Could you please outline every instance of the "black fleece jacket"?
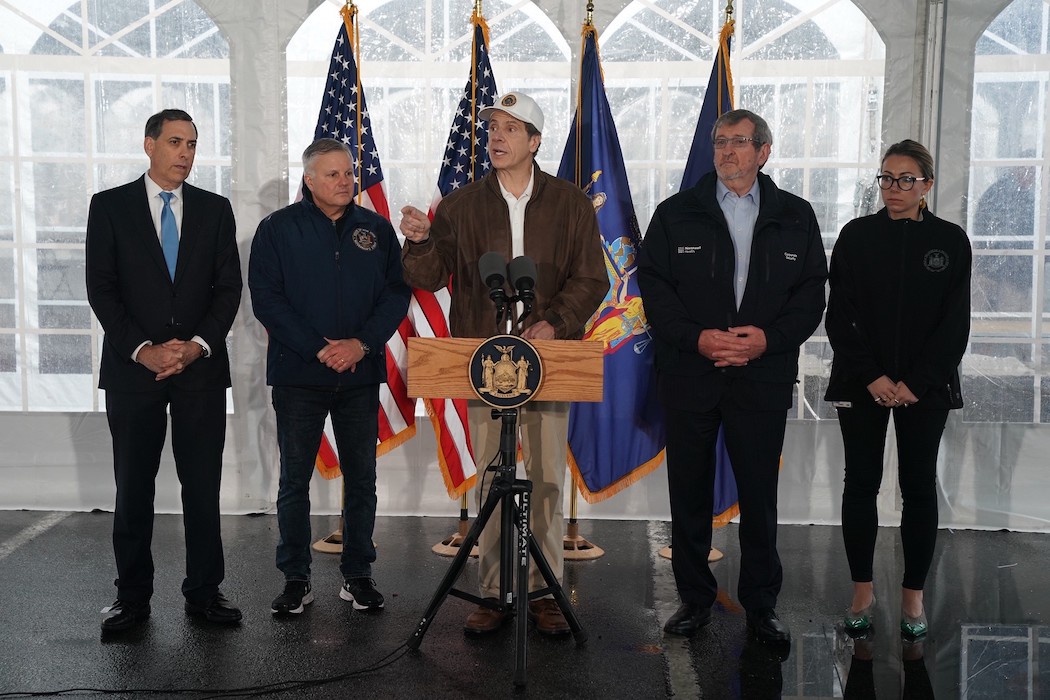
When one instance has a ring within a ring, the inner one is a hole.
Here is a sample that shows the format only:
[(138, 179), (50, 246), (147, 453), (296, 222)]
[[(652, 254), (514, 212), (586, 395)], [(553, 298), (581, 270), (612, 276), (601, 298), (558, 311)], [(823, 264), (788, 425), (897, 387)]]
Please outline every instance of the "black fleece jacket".
[(866, 386), (884, 374), (894, 381), (903, 381), (919, 400), (912, 409), (962, 408), (959, 367), (968, 342), (970, 315), (971, 246), (963, 229), (924, 210), (922, 220), (892, 220), (884, 209), (872, 215), (853, 220), (844, 227), (833, 250), (830, 271), (830, 292), (825, 325), (834, 353), (833, 367), (825, 399), (831, 401), (871, 401)]
[[(638, 271), (645, 311), (656, 343), (656, 365), (661, 374), (702, 378), (714, 374), (791, 385), (797, 376), (799, 348), (818, 326), (824, 307), (824, 286), (827, 275), (827, 263), (816, 218), (809, 202), (778, 188), (770, 178), (759, 172), (760, 208), (754, 231), (748, 280), (738, 311), (734, 295), (735, 249), (724, 215), (716, 199), (716, 174), (711, 172), (694, 186), (667, 199), (658, 206), (641, 246)], [(764, 329), (767, 345), (765, 354), (742, 367), (716, 368), (713, 361), (699, 354), (698, 340), (702, 330), (751, 325)]]

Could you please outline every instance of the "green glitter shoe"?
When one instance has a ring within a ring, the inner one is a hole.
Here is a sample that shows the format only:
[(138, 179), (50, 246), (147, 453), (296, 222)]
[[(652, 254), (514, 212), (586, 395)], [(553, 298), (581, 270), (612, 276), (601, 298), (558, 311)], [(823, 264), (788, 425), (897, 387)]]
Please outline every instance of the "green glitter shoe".
[(847, 608), (844, 620), (844, 625), (847, 633), (854, 634), (864, 633), (872, 627), (874, 616), (875, 599), (873, 595), (870, 605), (860, 611), (854, 612), (851, 607)]
[(902, 612), (900, 627), (902, 636), (908, 639), (918, 639), (924, 637), (927, 633), (929, 624), (924, 610), (918, 617), (910, 617)]

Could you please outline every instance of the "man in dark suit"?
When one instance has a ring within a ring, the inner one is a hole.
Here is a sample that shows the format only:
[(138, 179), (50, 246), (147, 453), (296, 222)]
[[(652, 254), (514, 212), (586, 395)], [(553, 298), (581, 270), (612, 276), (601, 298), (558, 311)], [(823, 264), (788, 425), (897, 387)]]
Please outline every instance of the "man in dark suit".
[(715, 171), (659, 205), (644, 239), (639, 258), (639, 283), (656, 348), (658, 394), (666, 413), (668, 475), (672, 520), (673, 568), (682, 604), (663, 629), (669, 633), (690, 636), (709, 622), (718, 585), (707, 564), (711, 541), (716, 438), (721, 424), (739, 492), (741, 565), (738, 594), (751, 634), (766, 642), (789, 642), (791, 633), (774, 612), (783, 574), (776, 548), (778, 468), (798, 367), (799, 348), (817, 327), (823, 312), (827, 263), (816, 219), (810, 203), (780, 189), (760, 170), (770, 155), (772, 136), (764, 119), (743, 109), (720, 116), (713, 129)]
[(186, 613), (217, 623), (236, 623), (242, 615), (218, 590), (225, 574), (219, 519), (219, 487), (225, 432), (225, 395), (231, 381), (225, 340), (238, 309), (242, 284), (233, 210), (228, 199), (185, 183), (194, 162), (198, 131), (186, 111), (168, 109), (150, 117), (146, 124), (144, 148), (151, 162), (147, 173), (133, 182), (95, 194), (90, 203), (86, 240), (86, 273), (88, 300), (105, 333), (98, 386), (105, 391), (106, 409), (113, 443), (116, 490), (113, 541), (118, 576), (116, 603), (103, 610), (102, 631), (122, 631), (145, 623), (150, 613), (154, 568), (151, 552), (155, 485), (170, 412), (172, 425), (172, 448), (182, 489), (186, 550), (186, 576), (182, 585)]

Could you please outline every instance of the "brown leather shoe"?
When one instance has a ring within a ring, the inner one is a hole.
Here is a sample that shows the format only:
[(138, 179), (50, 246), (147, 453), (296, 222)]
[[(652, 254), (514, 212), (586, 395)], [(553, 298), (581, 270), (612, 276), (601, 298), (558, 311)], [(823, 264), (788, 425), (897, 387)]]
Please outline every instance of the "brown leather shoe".
[(560, 636), (570, 633), (571, 629), (556, 601), (549, 598), (544, 598), (528, 602), (529, 618), (535, 622), (537, 631), (541, 634), (551, 636)]
[[(464, 626), (464, 633), (471, 635), (483, 635), (491, 633), (499, 629), (506, 620), (510, 617), (509, 613), (504, 612), (484, 606), (480, 606), (469, 615)], [(487, 598), (485, 599), (497, 603), (497, 598)]]

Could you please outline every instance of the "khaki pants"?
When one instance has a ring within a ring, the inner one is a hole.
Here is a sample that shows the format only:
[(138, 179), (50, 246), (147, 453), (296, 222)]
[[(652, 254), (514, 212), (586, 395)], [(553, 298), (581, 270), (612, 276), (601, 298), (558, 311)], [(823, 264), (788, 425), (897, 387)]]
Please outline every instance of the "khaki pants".
[[(543, 554), (560, 583), (563, 575), (563, 489), (567, 460), (567, 438), (569, 403), (538, 401), (519, 408), (519, 436), (527, 478), (533, 482), (531, 501), (531, 529)], [(476, 503), (479, 511), (487, 496), (494, 474), (484, 472), (485, 467), (498, 456), (501, 421), (491, 419), (491, 406), (472, 400), (468, 405), (468, 420), (474, 454), (478, 467), (478, 488), (476, 492)], [(479, 588), (482, 597), (499, 597), (500, 535), (501, 508), (497, 506), (479, 538)], [(530, 563), (529, 591), (542, 589), (546, 584), (534, 563)]]

